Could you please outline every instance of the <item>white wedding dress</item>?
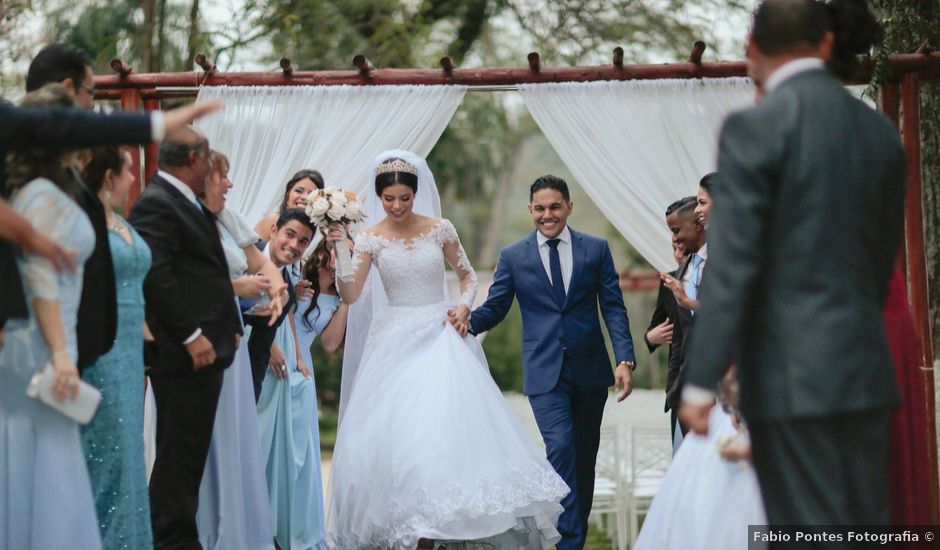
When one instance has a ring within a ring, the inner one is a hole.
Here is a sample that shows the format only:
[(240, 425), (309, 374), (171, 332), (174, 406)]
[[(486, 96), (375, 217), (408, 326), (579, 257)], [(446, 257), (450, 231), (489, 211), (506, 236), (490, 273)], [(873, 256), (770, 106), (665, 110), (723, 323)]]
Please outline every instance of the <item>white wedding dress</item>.
[(757, 479), (752, 465), (748, 461), (728, 462), (720, 456), (719, 447), (725, 439), (746, 438), (734, 425), (731, 417), (721, 406), (717, 405), (710, 411), (708, 436), (704, 436), (690, 432), (683, 440), (671, 463), (647, 514), (634, 546), (634, 550), (762, 550), (767, 546), (760, 542), (748, 542), (748, 525), (766, 525), (767, 521)]
[(568, 490), (531, 437), (523, 429), (490, 376), (482, 349), (473, 337), (461, 337), (447, 321), (447, 311), (454, 305), (442, 300), (445, 258), (463, 280), (463, 303), (472, 303), (477, 280), (449, 220), (441, 220), (429, 231), (409, 241), (389, 239), (363, 231), (356, 240), (353, 263), (357, 280), (365, 278), (374, 262), (389, 302), (373, 319), (340, 424), (332, 462), (328, 541), (336, 549), (414, 549), (420, 537), (447, 542), (448, 548), (547, 549), (561, 538), (555, 528), (562, 509), (559, 503)]

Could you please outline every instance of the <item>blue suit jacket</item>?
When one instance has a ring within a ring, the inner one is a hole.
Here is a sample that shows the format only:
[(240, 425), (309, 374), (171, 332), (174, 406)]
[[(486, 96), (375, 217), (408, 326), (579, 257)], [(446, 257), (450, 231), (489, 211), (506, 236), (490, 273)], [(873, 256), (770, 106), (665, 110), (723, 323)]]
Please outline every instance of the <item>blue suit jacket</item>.
[(522, 356), (525, 395), (535, 395), (551, 391), (557, 383), (564, 359), (568, 357), (577, 385), (583, 389), (601, 388), (613, 385), (612, 365), (605, 344), (598, 314), (599, 305), (611, 339), (616, 361), (635, 361), (627, 314), (610, 250), (606, 240), (575, 231), (571, 228), (573, 262), (571, 279), (565, 303), (560, 305), (555, 298), (538, 250), (536, 231), (501, 251), (494, 280), (485, 303), (471, 313), (471, 333), (478, 334), (491, 329), (503, 319), (509, 310), (515, 296), (519, 301), (523, 322)]

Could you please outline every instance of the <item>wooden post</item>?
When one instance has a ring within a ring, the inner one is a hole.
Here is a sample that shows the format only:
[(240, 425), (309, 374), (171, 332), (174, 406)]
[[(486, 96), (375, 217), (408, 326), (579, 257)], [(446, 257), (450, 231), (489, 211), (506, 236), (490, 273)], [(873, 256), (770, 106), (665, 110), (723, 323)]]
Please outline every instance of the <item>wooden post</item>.
[[(900, 132), (900, 88), (897, 82), (889, 82), (881, 85), (880, 90), (880, 105), (882, 113), (893, 123), (896, 129)], [(907, 273), (906, 247), (901, 245), (898, 255), (897, 263), (902, 272)]]
[(929, 479), (923, 481), (929, 484), (929, 516), (932, 523), (940, 523), (940, 485), (937, 468), (937, 450), (932, 339), (929, 310), (925, 241), (923, 213), (919, 101), (920, 78), (915, 72), (902, 75), (901, 85), (902, 105), (902, 133), (908, 161), (908, 175), (905, 220), (906, 251), (912, 314), (917, 334), (922, 344), (922, 369), (925, 392), (924, 396), (927, 430), (926, 434), (929, 459)]
[(362, 76), (368, 77), (370, 72), (374, 69), (372, 62), (367, 59), (364, 55), (360, 54), (355, 56), (353, 60), (353, 64), (359, 71)]
[[(143, 187), (145, 187), (157, 170), (157, 161), (159, 144), (155, 143), (150, 143), (144, 147), (144, 178)], [(161, 102), (157, 99), (144, 99), (144, 109), (149, 112), (161, 110)]]
[(453, 74), (454, 67), (452, 59), (448, 56), (440, 58), (440, 63), (445, 74), (449, 76)]
[(532, 52), (527, 55), (528, 64), (532, 72), (537, 73), (541, 71), (540, 62), (540, 56), (538, 52)]
[(292, 66), (291, 60), (285, 57), (280, 60), (279, 64), (285, 77), (290, 77), (293, 73), (294, 70)]
[(692, 51), (690, 55), (689, 62), (697, 65), (701, 65), (703, 55), (707, 47), (705, 41), (696, 41), (693, 45)]
[[(134, 175), (135, 181), (130, 190), (124, 209), (125, 216), (129, 214), (134, 203), (140, 195), (142, 188), (141, 184), (142, 180), (141, 167), (141, 149), (137, 146), (130, 146), (128, 149), (130, 153), (132, 162), (132, 174)], [(122, 111), (141, 111), (141, 99), (140, 90), (133, 88), (126, 88), (121, 90), (120, 101)]]
[(623, 67), (624, 52), (623, 48), (618, 46), (614, 48), (612, 55), (612, 64), (617, 67)]

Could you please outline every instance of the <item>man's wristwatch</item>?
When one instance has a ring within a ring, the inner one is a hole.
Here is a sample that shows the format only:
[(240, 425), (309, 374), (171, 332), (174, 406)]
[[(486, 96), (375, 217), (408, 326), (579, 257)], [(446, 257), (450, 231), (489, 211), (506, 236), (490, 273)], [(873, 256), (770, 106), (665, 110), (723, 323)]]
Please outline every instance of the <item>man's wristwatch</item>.
[(631, 372), (635, 371), (636, 367), (635, 363), (631, 361), (620, 361), (622, 362), (618, 363), (618, 367), (622, 365), (626, 365), (630, 368)]

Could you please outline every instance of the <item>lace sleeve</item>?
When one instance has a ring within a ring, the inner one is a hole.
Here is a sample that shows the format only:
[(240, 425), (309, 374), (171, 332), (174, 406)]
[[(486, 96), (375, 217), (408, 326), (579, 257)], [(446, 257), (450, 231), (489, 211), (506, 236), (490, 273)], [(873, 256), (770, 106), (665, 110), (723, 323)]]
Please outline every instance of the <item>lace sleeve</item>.
[[(34, 226), (41, 229), (46, 237), (53, 241), (60, 242), (71, 216), (63, 216), (61, 200), (67, 200), (63, 194), (57, 190), (51, 182), (35, 182), (26, 185), (13, 201), (14, 208)], [(26, 254), (23, 268), (23, 277), (32, 297), (48, 300), (58, 299), (58, 277), (57, 272), (51, 261), (39, 255)]]
[(478, 279), (461, 243), (455, 228), (449, 220), (443, 219), (438, 226), (439, 236), (445, 257), (448, 263), (457, 274), (461, 285), (461, 296), (460, 303), (472, 308), (479, 286)]
[(337, 269), (337, 286), (340, 294), (344, 301), (351, 304), (357, 300), (363, 288), (372, 265), (373, 258), (379, 249), (380, 243), (378, 237), (364, 231), (357, 235), (352, 253), (352, 273), (340, 273), (341, 270)]

